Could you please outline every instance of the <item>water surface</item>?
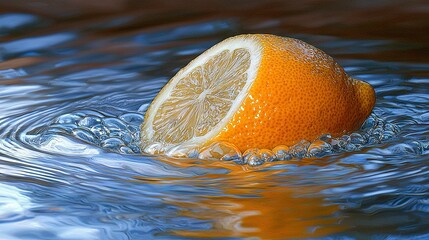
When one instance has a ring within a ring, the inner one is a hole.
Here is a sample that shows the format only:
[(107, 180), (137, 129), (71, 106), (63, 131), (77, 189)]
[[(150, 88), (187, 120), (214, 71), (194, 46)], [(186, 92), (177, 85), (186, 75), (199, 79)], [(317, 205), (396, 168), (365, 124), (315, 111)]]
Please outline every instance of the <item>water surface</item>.
[[(265, 239), (306, 238), (343, 239), (424, 239), (429, 237), (429, 66), (428, 6), (422, 1), (412, 1), (404, 6), (402, 1), (383, 2), (361, 1), (355, 3), (304, 1), (298, 3), (279, 1), (235, 3), (224, 1), (210, 1), (189, 6), (177, 4), (166, 7), (165, 2), (149, 1), (145, 5), (132, 1), (109, 0), (102, 4), (79, 1), (65, 1), (61, 4), (48, 1), (17, 1), (0, 1), (0, 109), (0, 239), (181, 239), (213, 237), (217, 239), (239, 239), (255, 237)], [(304, 158), (252, 166), (231, 162), (173, 158), (142, 155), (138, 146), (138, 127), (147, 106), (166, 82), (183, 66), (207, 48), (227, 37), (242, 33), (269, 33), (302, 39), (322, 49), (335, 58), (351, 76), (370, 82), (377, 92), (376, 119), (399, 129), (399, 133), (382, 138), (386, 131), (371, 132), (380, 140), (369, 141), (357, 149), (343, 149), (319, 158)]]

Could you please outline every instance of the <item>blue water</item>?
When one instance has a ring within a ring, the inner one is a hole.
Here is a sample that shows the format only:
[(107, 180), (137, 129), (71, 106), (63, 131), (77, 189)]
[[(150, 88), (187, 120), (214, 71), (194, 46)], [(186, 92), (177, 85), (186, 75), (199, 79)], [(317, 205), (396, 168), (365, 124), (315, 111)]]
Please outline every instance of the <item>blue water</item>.
[[(0, 16), (0, 239), (187, 239), (192, 238), (241, 239), (245, 238), (278, 239), (294, 238), (351, 239), (428, 239), (429, 234), (429, 61), (425, 52), (428, 48), (424, 33), (418, 38), (401, 38), (389, 31), (393, 28), (386, 26), (385, 35), (346, 34), (342, 26), (332, 27), (328, 20), (315, 27), (309, 23), (300, 28), (292, 27), (303, 18), (319, 17), (317, 6), (307, 16), (299, 11), (287, 18), (280, 14), (267, 14), (252, 18), (241, 14), (225, 16), (215, 14), (162, 17), (168, 10), (142, 12), (136, 11), (107, 13), (91, 17), (57, 18), (48, 11), (43, 13), (3, 12)], [(140, 154), (138, 129), (148, 105), (169, 78), (205, 49), (229, 36), (247, 32), (266, 32), (302, 39), (333, 55), (351, 76), (369, 82), (377, 91), (377, 103), (373, 114), (359, 134), (368, 134), (364, 142), (348, 145), (353, 140), (345, 139), (345, 145), (331, 143), (334, 150), (315, 158), (295, 157), (290, 160), (251, 165), (234, 162), (193, 159), (178, 159)], [(260, 5), (252, 5), (245, 9), (250, 12)], [(390, 15), (386, 12), (386, 22)]]

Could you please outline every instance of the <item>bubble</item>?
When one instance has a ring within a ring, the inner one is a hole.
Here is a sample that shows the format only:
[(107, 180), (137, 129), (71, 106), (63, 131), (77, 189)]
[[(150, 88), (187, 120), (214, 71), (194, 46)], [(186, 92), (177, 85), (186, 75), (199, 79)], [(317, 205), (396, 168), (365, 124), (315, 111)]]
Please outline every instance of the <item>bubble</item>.
[(358, 146), (350, 143), (348, 143), (344, 146), (344, 150), (348, 152), (356, 151), (360, 149), (357, 147)]
[(146, 112), (149, 107), (149, 104), (147, 103), (142, 105), (141, 105), (138, 110), (138, 112), (141, 112), (143, 114)]
[(104, 126), (108, 128), (111, 132), (116, 131), (123, 131), (127, 130), (127, 125), (123, 122), (120, 120), (116, 118), (106, 118), (102, 120)]
[(327, 154), (332, 152), (332, 146), (326, 142), (321, 140), (316, 140), (309, 145), (307, 155), (309, 157), (322, 157), (326, 155)]
[(275, 153), (276, 160), (290, 160), (292, 157), (290, 153), (289, 152), (289, 147), (285, 145), (279, 145), (273, 149), (274, 155)]
[(325, 134), (321, 136), (320, 135), (319, 140), (321, 140), (328, 143), (331, 141), (332, 137), (330, 134)]
[(378, 138), (373, 136), (369, 136), (368, 138), (368, 142), (366, 143), (371, 144), (378, 144), (379, 142)]
[(334, 151), (342, 151), (346, 145), (347, 143), (348, 142), (344, 141), (340, 138), (334, 138), (330, 139), (330, 141), (326, 142), (331, 145)]
[[(128, 145), (129, 144), (133, 141), (134, 141), (134, 139), (132, 135), (128, 130), (124, 130), (120, 131), (115, 128), (111, 129), (109, 129), (110, 132), (108, 136), (110, 138), (118, 138), (125, 142), (124, 143)], [(138, 139), (137, 137), (136, 139)]]
[(258, 166), (264, 163), (264, 161), (259, 154), (259, 149), (257, 148), (253, 148), (246, 150), (243, 154), (243, 163), (252, 166)]
[(98, 139), (103, 140), (107, 139), (110, 132), (105, 126), (101, 124), (97, 124), (97, 125), (92, 126), (90, 130)]
[(383, 139), (383, 130), (379, 128), (376, 128), (372, 131), (371, 131), (368, 137), (368, 142), (371, 144), (376, 144), (380, 143)]
[(137, 144), (131, 143), (133, 144), (129, 144), (128, 147), (135, 153), (141, 153), (141, 151), (139, 145)]
[(85, 129), (80, 129), (78, 128), (73, 130), (73, 135), (82, 140), (91, 143), (98, 144), (99, 140), (96, 137), (92, 132)]
[(400, 131), (399, 127), (397, 125), (389, 123), (388, 123), (384, 125), (384, 129), (383, 138), (382, 140), (386, 140), (391, 138), (397, 135)]
[(299, 159), (304, 158), (307, 152), (308, 147), (310, 146), (310, 142), (306, 140), (302, 140), (296, 144), (295, 145), (291, 147), (290, 154), (291, 152), (292, 157), (299, 158)]
[(375, 114), (371, 114), (365, 121), (362, 126), (361, 128), (364, 129), (368, 129), (373, 128), (376, 124), (376, 118)]
[(215, 142), (208, 146), (201, 149), (199, 153), (198, 158), (203, 159), (211, 159), (216, 160), (214, 159), (225, 161), (239, 160), (242, 157), (241, 152), (236, 146), (230, 143), (226, 142)]
[(131, 131), (130, 132), (132, 135), (133, 139), (135, 139), (139, 140), (140, 138), (140, 131), (134, 131), (136, 132)]
[(124, 143), (128, 145), (130, 143), (134, 140), (132, 134), (130, 132), (126, 131), (122, 132), (121, 131), (120, 137), (124, 142)]
[[(137, 154), (143, 152), (154, 155), (162, 154), (173, 157), (195, 158), (228, 161), (233, 161), (239, 164), (247, 164), (251, 166), (258, 166), (266, 162), (306, 158), (319, 158), (335, 152), (346, 152), (359, 151), (364, 147), (373, 144), (378, 144), (396, 136), (401, 130), (396, 124), (385, 121), (373, 113), (369, 116), (359, 131), (338, 137), (333, 137), (329, 134), (323, 135), (313, 142), (303, 140), (292, 146), (280, 145), (272, 149), (264, 149), (254, 148), (246, 150), (243, 154), (235, 145), (227, 142), (215, 142), (201, 149), (197, 145), (193, 146), (180, 144), (175, 146), (166, 146), (160, 143), (147, 143), (140, 145), (140, 125), (145, 117), (138, 113), (126, 113), (116, 117), (106, 117), (98, 112), (90, 110), (79, 110), (79, 112), (64, 114), (54, 119), (51, 125), (41, 128), (35, 132), (39, 137), (60, 134), (64, 135), (69, 134), (83, 141), (95, 144), (110, 151), (126, 154)], [(428, 144), (418, 143), (408, 143), (410, 149), (421, 154), (428, 152)]]
[(247, 149), (243, 154), (243, 162), (246, 163), (247, 163), (248, 157), (251, 155), (256, 154), (256, 156), (259, 151), (259, 149), (257, 148), (249, 148), (251, 149)]
[(123, 146), (119, 148), (119, 152), (125, 154), (134, 154), (134, 151), (130, 148), (126, 146)]
[(399, 125), (398, 127), (396, 124), (388, 123), (384, 126), (386, 132), (391, 132), (395, 134), (398, 134), (400, 131)]
[(368, 141), (367, 140), (365, 136), (358, 133), (352, 133), (350, 136), (350, 142), (353, 144), (364, 144)]
[(99, 124), (103, 121), (102, 120), (100, 117), (94, 116), (87, 116), (83, 118), (78, 122), (78, 126), (90, 128), (95, 125)]
[(351, 140), (350, 136), (348, 135), (344, 135), (340, 137), (340, 139), (344, 144), (344, 145), (350, 142)]
[(119, 117), (122, 121), (130, 125), (134, 126), (138, 126), (143, 122), (144, 118), (144, 116), (140, 114), (134, 113), (127, 113), (120, 116)]
[(251, 154), (251, 156), (250, 154), (247, 160), (247, 164), (250, 166), (258, 166), (263, 164), (264, 162), (264, 158), (263, 160), (260, 156)]
[(101, 143), (101, 147), (102, 147), (108, 150), (112, 151), (119, 152), (121, 147), (125, 146), (124, 142), (120, 139), (116, 138), (108, 138), (110, 139), (103, 140)]
[(69, 113), (60, 116), (53, 120), (54, 123), (63, 124), (74, 124), (76, 125), (81, 118), (82, 117), (76, 114)]
[(275, 160), (275, 156), (274, 152), (268, 149), (260, 149), (258, 153), (258, 154), (264, 162), (271, 162)]
[(141, 134), (140, 133), (140, 126), (131, 125), (127, 125), (127, 130), (131, 132), (132, 133), (134, 133), (132, 134), (137, 136), (135, 137), (139, 137), (137, 135)]
[(121, 134), (121, 131), (120, 131), (116, 129), (109, 129), (110, 133), (109, 133), (108, 137), (112, 138), (113, 137), (120, 138)]

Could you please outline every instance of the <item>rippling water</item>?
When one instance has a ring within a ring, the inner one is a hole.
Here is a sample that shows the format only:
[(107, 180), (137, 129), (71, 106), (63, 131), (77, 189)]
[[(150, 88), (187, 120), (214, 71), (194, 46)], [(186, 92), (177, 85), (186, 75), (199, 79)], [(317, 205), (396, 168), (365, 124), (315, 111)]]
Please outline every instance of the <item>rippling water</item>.
[[(405, 7), (401, 1), (352, 3), (305, 1), (301, 4), (278, 1), (263, 3), (250, 1), (243, 7), (239, 4), (221, 2), (195, 3), (192, 9), (177, 5), (173, 9), (148, 0), (147, 6), (131, 1), (111, 0), (102, 5), (80, 1), (65, 1), (61, 4), (47, 1), (33, 2), (15, 1), (1, 2), (0, 27), (0, 239), (183, 239), (213, 237), (219, 239), (237, 239), (256, 237), (267, 239), (302, 238), (353, 239), (384, 238), (429, 239), (429, 87), (428, 32), (428, 8), (423, 1), (413, 1)], [(175, 72), (200, 53), (226, 37), (249, 32), (270, 33), (298, 38), (317, 46), (336, 58), (349, 74), (374, 86), (377, 93), (377, 103), (373, 114), (359, 133), (368, 136), (361, 145), (349, 137), (329, 144), (335, 151), (313, 157), (306, 156), (254, 166), (234, 162), (193, 159), (179, 159), (141, 155), (138, 143), (138, 128), (146, 108), (155, 95)]]

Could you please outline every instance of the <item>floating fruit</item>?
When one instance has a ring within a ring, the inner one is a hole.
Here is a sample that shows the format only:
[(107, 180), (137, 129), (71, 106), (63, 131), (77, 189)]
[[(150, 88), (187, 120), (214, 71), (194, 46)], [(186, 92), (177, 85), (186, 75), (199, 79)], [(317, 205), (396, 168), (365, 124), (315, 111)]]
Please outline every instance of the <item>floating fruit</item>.
[(368, 83), (351, 78), (335, 60), (322, 51), (300, 40), (263, 34), (233, 36), (217, 44), (203, 53), (178, 72), (158, 94), (147, 111), (141, 130), (141, 138), (144, 151), (152, 153), (180, 152), (184, 153), (192, 149), (199, 149), (212, 143), (222, 141), (234, 144), (241, 151), (251, 148), (261, 148), (272, 149), (279, 145), (291, 145), (303, 139), (311, 141), (324, 134), (338, 136), (358, 129), (371, 112), (375, 103), (375, 92)]

